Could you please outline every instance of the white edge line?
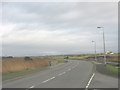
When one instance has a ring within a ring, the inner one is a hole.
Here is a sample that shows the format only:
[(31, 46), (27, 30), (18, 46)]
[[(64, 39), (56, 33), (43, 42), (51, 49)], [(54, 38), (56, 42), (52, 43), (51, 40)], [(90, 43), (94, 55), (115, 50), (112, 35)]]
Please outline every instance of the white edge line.
[(87, 88), (88, 88), (92, 80), (95, 75), (95, 74), (94, 72), (90, 79), (86, 87)]

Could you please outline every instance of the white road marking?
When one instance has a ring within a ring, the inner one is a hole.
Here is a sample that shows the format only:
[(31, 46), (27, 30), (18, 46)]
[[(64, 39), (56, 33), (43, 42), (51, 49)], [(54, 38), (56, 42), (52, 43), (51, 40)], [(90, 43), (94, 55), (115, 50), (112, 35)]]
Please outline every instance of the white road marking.
[(56, 77), (52, 77), (52, 78), (46, 80), (41, 83), (45, 83), (55, 78)]
[(63, 72), (57, 75), (60, 75), (58, 76), (65, 74), (67, 72)]
[(72, 69), (77, 67), (79, 64), (78, 64), (74, 66), (73, 65)]
[(52, 77), (51, 80), (55, 78), (56, 77)]
[(35, 87), (36, 86), (32, 86), (26, 89), (24, 90), (29, 90)]
[(63, 74), (60, 74), (62, 73), (58, 74), (59, 76)]
[(43, 83), (47, 83), (45, 82), (49, 81), (49, 79), (42, 82)]
[(70, 69), (66, 70), (68, 71), (72, 70)]
[(97, 62), (93, 61), (95, 64), (103, 64), (98, 62)]
[(92, 80), (95, 75), (95, 74), (94, 72), (90, 79), (86, 87), (87, 88), (88, 88)]
[(34, 88), (36, 86), (30, 86), (32, 87), (28, 87), (30, 88)]

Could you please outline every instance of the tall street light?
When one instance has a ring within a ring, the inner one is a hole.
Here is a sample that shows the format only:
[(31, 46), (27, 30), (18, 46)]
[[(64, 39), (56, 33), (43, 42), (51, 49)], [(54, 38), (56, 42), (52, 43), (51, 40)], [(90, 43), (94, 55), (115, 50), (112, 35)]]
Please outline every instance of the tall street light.
[(94, 41), (91, 42), (94, 43), (95, 55), (95, 61), (97, 61), (96, 50), (96, 42)]
[(104, 31), (104, 27), (97, 27), (98, 29), (102, 29), (103, 30), (102, 34), (103, 32), (103, 41), (104, 53), (104, 64), (106, 64), (106, 54), (105, 41), (105, 36)]

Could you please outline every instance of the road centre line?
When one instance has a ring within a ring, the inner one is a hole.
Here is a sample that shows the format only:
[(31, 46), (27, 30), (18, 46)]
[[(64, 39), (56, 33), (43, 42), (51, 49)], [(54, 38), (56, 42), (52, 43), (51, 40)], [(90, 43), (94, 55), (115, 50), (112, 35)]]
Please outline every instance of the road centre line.
[(36, 86), (32, 86), (26, 89), (24, 90), (28, 90), (34, 88)]
[(67, 72), (63, 72), (57, 75), (60, 75), (58, 76), (65, 74)]
[(66, 70), (68, 71), (72, 70), (70, 69)]
[(56, 77), (52, 77), (51, 80), (55, 78)]
[(32, 86), (29, 88), (34, 88), (36, 86)]
[[(51, 77), (53, 78), (50, 78), (46, 80), (45, 79), (42, 83), (41, 81), (41, 85), (43, 83), (45, 83), (55, 78), (56, 77)], [(77, 67), (78, 64), (74, 66), (73, 67), (68, 69), (67, 71), (69, 71), (76, 67)], [(25, 90), (28, 90), (34, 88), (36, 86), (32, 86), (27, 89)], [(57, 75), (60, 76), (66, 73), (67, 72), (63, 72), (59, 74)]]
[(98, 62), (93, 61), (93, 63), (98, 64), (103, 64)]
[(73, 65), (72, 69), (78, 66), (78, 64), (74, 66)]
[[(45, 83), (55, 78), (56, 77), (51, 77), (53, 78), (50, 78), (42, 82), (42, 83), (40, 84)], [(32, 86), (27, 89), (25, 90), (28, 90), (34, 88), (36, 86)]]
[(75, 66), (71, 68), (73, 68), (73, 69), (77, 66)]
[(52, 78), (46, 80), (41, 83), (45, 83), (55, 78), (56, 77), (52, 77)]
[(95, 74), (94, 72), (90, 79), (86, 87), (87, 88), (88, 88), (92, 80), (95, 75)]

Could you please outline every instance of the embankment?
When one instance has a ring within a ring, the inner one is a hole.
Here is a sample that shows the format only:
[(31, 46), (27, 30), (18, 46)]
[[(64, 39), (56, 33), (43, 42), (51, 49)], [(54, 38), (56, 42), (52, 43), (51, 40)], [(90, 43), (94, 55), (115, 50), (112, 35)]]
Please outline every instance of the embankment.
[(49, 61), (44, 59), (34, 58), (31, 59), (33, 60), (24, 60), (24, 58), (12, 58), (10, 59), (6, 59), (2, 60), (2, 73), (7, 73), (19, 71), (30, 69), (40, 68), (45, 67), (49, 65)]

